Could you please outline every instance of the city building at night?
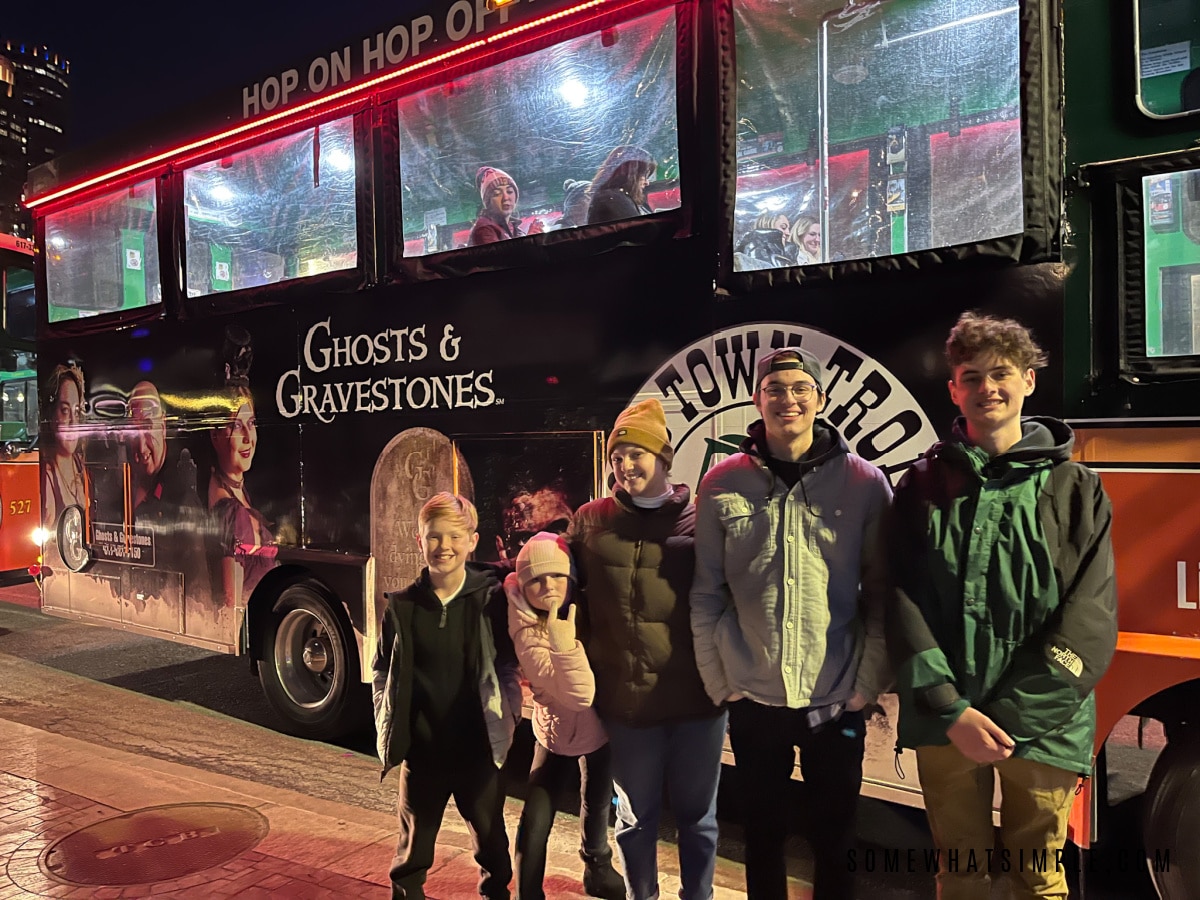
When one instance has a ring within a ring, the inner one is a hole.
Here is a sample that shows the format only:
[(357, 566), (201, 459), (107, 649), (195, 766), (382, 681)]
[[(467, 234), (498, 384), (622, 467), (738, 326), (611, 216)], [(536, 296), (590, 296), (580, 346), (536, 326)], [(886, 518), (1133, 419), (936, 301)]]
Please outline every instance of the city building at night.
[(69, 104), (69, 62), (45, 46), (0, 39), (0, 232), (31, 236), (32, 220), (21, 204), (27, 170), (50, 161), (64, 148)]

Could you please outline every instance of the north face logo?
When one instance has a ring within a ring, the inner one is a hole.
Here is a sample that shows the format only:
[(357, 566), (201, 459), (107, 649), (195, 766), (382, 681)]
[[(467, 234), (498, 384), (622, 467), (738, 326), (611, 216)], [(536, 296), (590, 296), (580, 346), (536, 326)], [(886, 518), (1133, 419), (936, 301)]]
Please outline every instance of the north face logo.
[(1073, 651), (1069, 649), (1052, 646), (1051, 652), (1056, 662), (1068, 670), (1076, 677), (1081, 677), (1083, 670), (1083, 666), (1081, 658)]

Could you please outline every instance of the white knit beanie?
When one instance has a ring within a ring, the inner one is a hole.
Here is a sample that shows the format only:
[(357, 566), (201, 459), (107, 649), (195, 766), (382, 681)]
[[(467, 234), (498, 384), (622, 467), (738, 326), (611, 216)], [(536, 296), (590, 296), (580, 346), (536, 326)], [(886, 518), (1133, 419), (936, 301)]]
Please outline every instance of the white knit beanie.
[(519, 585), (523, 591), (528, 582), (542, 575), (552, 574), (568, 576), (574, 580), (575, 574), (570, 554), (565, 539), (549, 532), (539, 532), (531, 537), (520, 550), (516, 562), (516, 572)]
[(480, 193), (481, 201), (486, 205), (489, 192), (496, 183), (502, 180), (506, 180), (512, 184), (516, 195), (519, 200), (519, 189), (514, 179), (507, 173), (499, 168), (488, 166), (482, 166), (477, 172), (476, 178)]

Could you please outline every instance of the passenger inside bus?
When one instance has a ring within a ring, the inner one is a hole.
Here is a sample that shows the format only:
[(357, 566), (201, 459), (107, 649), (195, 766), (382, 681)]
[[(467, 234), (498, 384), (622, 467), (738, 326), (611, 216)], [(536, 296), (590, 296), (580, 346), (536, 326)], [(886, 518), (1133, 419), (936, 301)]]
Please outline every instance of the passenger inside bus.
[(645, 194), (646, 186), (655, 174), (657, 167), (652, 156), (642, 148), (629, 145), (622, 145), (615, 148), (609, 153), (597, 171), (592, 183), (587, 222), (593, 224), (616, 221), (650, 214), (654, 211), (648, 205)]
[(822, 233), (820, 221), (811, 216), (801, 215), (792, 223), (789, 234), (791, 243), (794, 245), (795, 265), (806, 265), (822, 262), (821, 245)]
[(563, 185), (564, 196), (563, 203), (563, 212), (556, 226), (556, 230), (578, 227), (587, 224), (588, 214), (590, 182), (571, 179), (567, 179)]
[(792, 249), (788, 244), (791, 225), (786, 215), (772, 212), (762, 212), (755, 221), (754, 227), (739, 244), (735, 252), (739, 271), (791, 266), (795, 264), (792, 254)]
[(482, 208), (468, 239), (468, 247), (492, 243), (532, 234), (542, 234), (543, 226), (539, 219), (534, 219), (526, 233), (520, 229), (521, 220), (517, 213), (519, 190), (513, 178), (503, 170), (490, 166), (482, 166), (477, 171), (476, 184), (480, 194)]

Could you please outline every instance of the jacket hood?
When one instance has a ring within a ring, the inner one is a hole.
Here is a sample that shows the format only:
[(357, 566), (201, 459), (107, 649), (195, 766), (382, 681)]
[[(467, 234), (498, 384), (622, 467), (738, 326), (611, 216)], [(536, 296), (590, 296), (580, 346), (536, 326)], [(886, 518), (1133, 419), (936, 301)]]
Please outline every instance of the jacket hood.
[[(1059, 463), (1070, 459), (1074, 441), (1073, 430), (1062, 421), (1048, 417), (1026, 417), (1021, 420), (1023, 437), (1006, 452), (998, 456), (995, 460), (1025, 464), (1041, 462)], [(930, 452), (960, 446), (965, 453), (975, 446), (967, 436), (966, 418), (958, 416), (953, 424), (951, 441), (936, 444)]]
[[(402, 590), (384, 593), (384, 597), (389, 600), (418, 602), (436, 609), (441, 604), (435, 593), (426, 566), (414, 581)], [(466, 569), (466, 578), (462, 587), (455, 599), (463, 598), (482, 589), (490, 589), (491, 583), (487, 574), (479, 569), (476, 564), (468, 562)]]
[[(838, 455), (850, 453), (850, 448), (837, 429), (822, 420), (818, 419), (813, 424), (813, 444), (799, 462), (802, 472), (821, 464)], [(747, 430), (747, 436), (742, 442), (739, 448), (742, 452), (761, 461), (770, 455), (767, 446), (765, 425), (761, 419), (752, 423)]]

